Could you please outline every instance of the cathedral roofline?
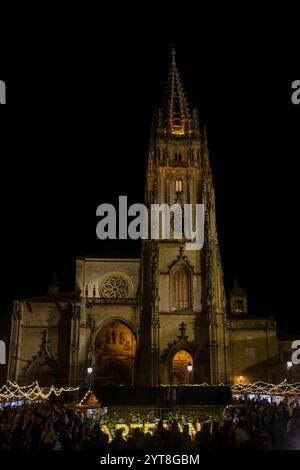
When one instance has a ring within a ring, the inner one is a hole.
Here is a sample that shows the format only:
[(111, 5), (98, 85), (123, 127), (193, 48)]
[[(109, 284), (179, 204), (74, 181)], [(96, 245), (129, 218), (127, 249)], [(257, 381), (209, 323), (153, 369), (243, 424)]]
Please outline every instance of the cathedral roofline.
[(140, 262), (140, 258), (123, 258), (117, 257), (115, 258), (111, 257), (107, 258), (92, 256), (87, 256), (83, 257), (77, 257), (76, 260), (86, 261), (84, 260), (99, 262), (123, 262)]
[(78, 293), (74, 292), (62, 292), (64, 293), (55, 294), (51, 295), (47, 294), (41, 296), (37, 296), (22, 298), (19, 299), (20, 302), (47, 302), (51, 303), (60, 302), (73, 302), (80, 301), (80, 296)]

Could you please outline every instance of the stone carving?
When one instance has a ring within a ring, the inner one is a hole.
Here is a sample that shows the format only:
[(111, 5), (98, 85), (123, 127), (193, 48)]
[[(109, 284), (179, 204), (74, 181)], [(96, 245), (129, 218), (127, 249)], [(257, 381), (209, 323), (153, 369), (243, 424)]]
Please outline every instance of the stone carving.
[(21, 303), (18, 301), (14, 301), (13, 306), (13, 310), (12, 315), (13, 313), (13, 317), (15, 320), (19, 320), (21, 319), (22, 309)]
[(161, 327), (160, 326), (160, 321), (159, 310), (158, 305), (153, 308), (152, 317), (152, 327), (157, 328)]
[(188, 336), (186, 334), (186, 327), (187, 327), (186, 323), (182, 322), (179, 327), (180, 334), (181, 335), (177, 337), (180, 339), (187, 340), (188, 338)]
[(126, 340), (124, 334), (121, 332), (120, 331), (119, 338), (119, 344), (123, 345), (124, 344)]
[(184, 255), (184, 250), (183, 246), (180, 246), (179, 249), (179, 253), (175, 260), (168, 266), (168, 272), (169, 274), (171, 270), (173, 266), (174, 266), (181, 261), (182, 262), (185, 264), (194, 272), (194, 266), (190, 264), (188, 257)]
[(186, 330), (187, 326), (186, 323), (182, 322), (179, 326), (179, 330), (180, 334), (177, 337), (173, 342), (169, 343), (167, 348), (164, 351), (161, 358), (161, 362), (164, 362), (167, 358), (169, 353), (173, 347), (177, 347), (175, 348), (177, 349), (179, 345), (182, 349), (187, 349), (187, 350), (192, 352), (194, 347), (194, 341), (189, 341), (188, 338), (190, 338), (186, 334)]
[(129, 286), (127, 281), (121, 276), (117, 275), (112, 275), (114, 276), (111, 276), (105, 280), (101, 287), (101, 296), (105, 298), (115, 299), (116, 298), (124, 298), (129, 296)]
[(38, 355), (40, 357), (52, 357), (52, 355), (50, 351), (50, 342), (49, 333), (47, 329), (44, 329), (42, 333), (42, 340), (40, 348), (40, 352), (39, 350)]
[(72, 317), (74, 321), (80, 320), (80, 306), (78, 305), (72, 305)]

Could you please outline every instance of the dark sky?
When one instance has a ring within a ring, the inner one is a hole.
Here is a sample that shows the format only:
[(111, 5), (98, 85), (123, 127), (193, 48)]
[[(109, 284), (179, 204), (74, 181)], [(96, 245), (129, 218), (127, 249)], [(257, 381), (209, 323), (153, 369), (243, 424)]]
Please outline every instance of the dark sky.
[(210, 150), (216, 193), (218, 230), (227, 292), (235, 276), (248, 293), (250, 313), (275, 317), (281, 329), (295, 333), (300, 330), (298, 303), (298, 277), (295, 273), (299, 262), (298, 247), (298, 176), (300, 107), (291, 104), (291, 83), (298, 77), (286, 66), (284, 50), (279, 51), (275, 42), (246, 40), (214, 41), (213, 33), (203, 36), (197, 31), (186, 34), (157, 30), (150, 35), (148, 30), (130, 38), (119, 29), (109, 40), (100, 29), (87, 36), (75, 39), (70, 35), (59, 41), (52, 37), (39, 49), (37, 38), (19, 43), (14, 58), (3, 60), (0, 75), (7, 83), (8, 106), (1, 110), (1, 215), (2, 223), (0, 303), (1, 313), (1, 337), (6, 336), (9, 303), (15, 298), (46, 293), (48, 280), (53, 270), (58, 272), (63, 291), (74, 288), (74, 262), (76, 257), (88, 254), (104, 256), (110, 253), (139, 256), (139, 242), (101, 242), (95, 237), (96, 207), (103, 202), (115, 203), (119, 195), (127, 194), (131, 202), (143, 202), (147, 145), (153, 107), (159, 104), (165, 88), (170, 60), (171, 43), (175, 41), (178, 65), (190, 105), (198, 107), (201, 121), (207, 124)]

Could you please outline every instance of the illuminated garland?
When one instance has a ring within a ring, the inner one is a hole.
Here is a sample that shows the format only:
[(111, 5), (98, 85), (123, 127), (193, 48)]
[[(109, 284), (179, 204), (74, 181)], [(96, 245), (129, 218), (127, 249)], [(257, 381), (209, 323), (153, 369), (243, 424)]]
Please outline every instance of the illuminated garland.
[[(0, 388), (0, 401), (36, 400), (38, 399), (45, 400), (53, 393), (57, 396), (59, 396), (64, 392), (71, 392), (78, 391), (80, 388), (66, 387), (57, 388), (52, 385), (49, 387), (40, 387), (37, 381), (27, 386), (20, 386), (15, 382), (7, 381), (8, 385), (5, 385)], [(292, 384), (288, 384), (286, 380), (279, 384), (269, 384), (264, 382), (248, 383), (245, 384), (239, 383), (234, 384), (231, 388), (233, 394), (254, 395), (276, 395), (280, 396), (291, 395), (295, 396), (300, 394), (300, 382)], [(82, 405), (91, 392), (90, 388), (80, 402)], [(195, 387), (209, 387), (209, 385), (205, 383), (203, 384), (194, 384)], [(219, 386), (224, 386), (224, 384), (220, 384)], [(164, 385), (167, 387), (171, 385)], [(176, 387), (177, 385), (172, 386)]]
[[(167, 387), (171, 388), (182, 387), (210, 387), (212, 386), (207, 383), (204, 383), (200, 384), (165, 384), (161, 384), (158, 386), (156, 387)], [(215, 386), (224, 386), (226, 385), (222, 383), (218, 385)]]
[(80, 406), (84, 404), (84, 403), (87, 399), (90, 394), (91, 396), (92, 390), (89, 388), (82, 399), (80, 400), (79, 404)]
[(20, 386), (15, 382), (7, 381), (7, 385), (2, 386), (0, 389), (0, 401), (9, 401), (32, 400), (38, 400), (36, 399), (44, 400), (48, 399), (53, 392), (56, 396), (60, 396), (64, 392), (71, 392), (79, 390), (79, 388), (65, 387), (57, 388), (52, 385), (49, 387), (40, 387), (37, 381), (27, 386)]
[(231, 387), (232, 393), (235, 394), (242, 394), (251, 395), (249, 394), (258, 395), (278, 395), (276, 396), (294, 395), (292, 396), (300, 395), (300, 383), (288, 384), (286, 380), (285, 381), (277, 385), (261, 382), (241, 384), (242, 383), (237, 383)]
[[(236, 383), (230, 387), (233, 394), (243, 394), (266, 395), (300, 395), (300, 382), (290, 384), (289, 385), (285, 379), (282, 383), (278, 384), (271, 384), (259, 381), (255, 383)], [(171, 386), (170, 384), (161, 386), (175, 389), (177, 387), (197, 387), (201, 388), (210, 387), (210, 385), (206, 383), (201, 384), (184, 384), (182, 385), (174, 384)], [(227, 385), (222, 383), (216, 386), (221, 387)]]

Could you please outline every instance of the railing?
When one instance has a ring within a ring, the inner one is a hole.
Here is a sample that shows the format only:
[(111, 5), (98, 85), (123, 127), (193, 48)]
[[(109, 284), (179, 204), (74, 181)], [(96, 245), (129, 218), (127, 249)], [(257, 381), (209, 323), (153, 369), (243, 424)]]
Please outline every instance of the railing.
[(89, 306), (97, 304), (119, 304), (132, 305), (136, 305), (137, 303), (137, 299), (135, 298), (107, 298), (93, 297), (89, 297), (87, 298), (86, 299), (86, 304)]

